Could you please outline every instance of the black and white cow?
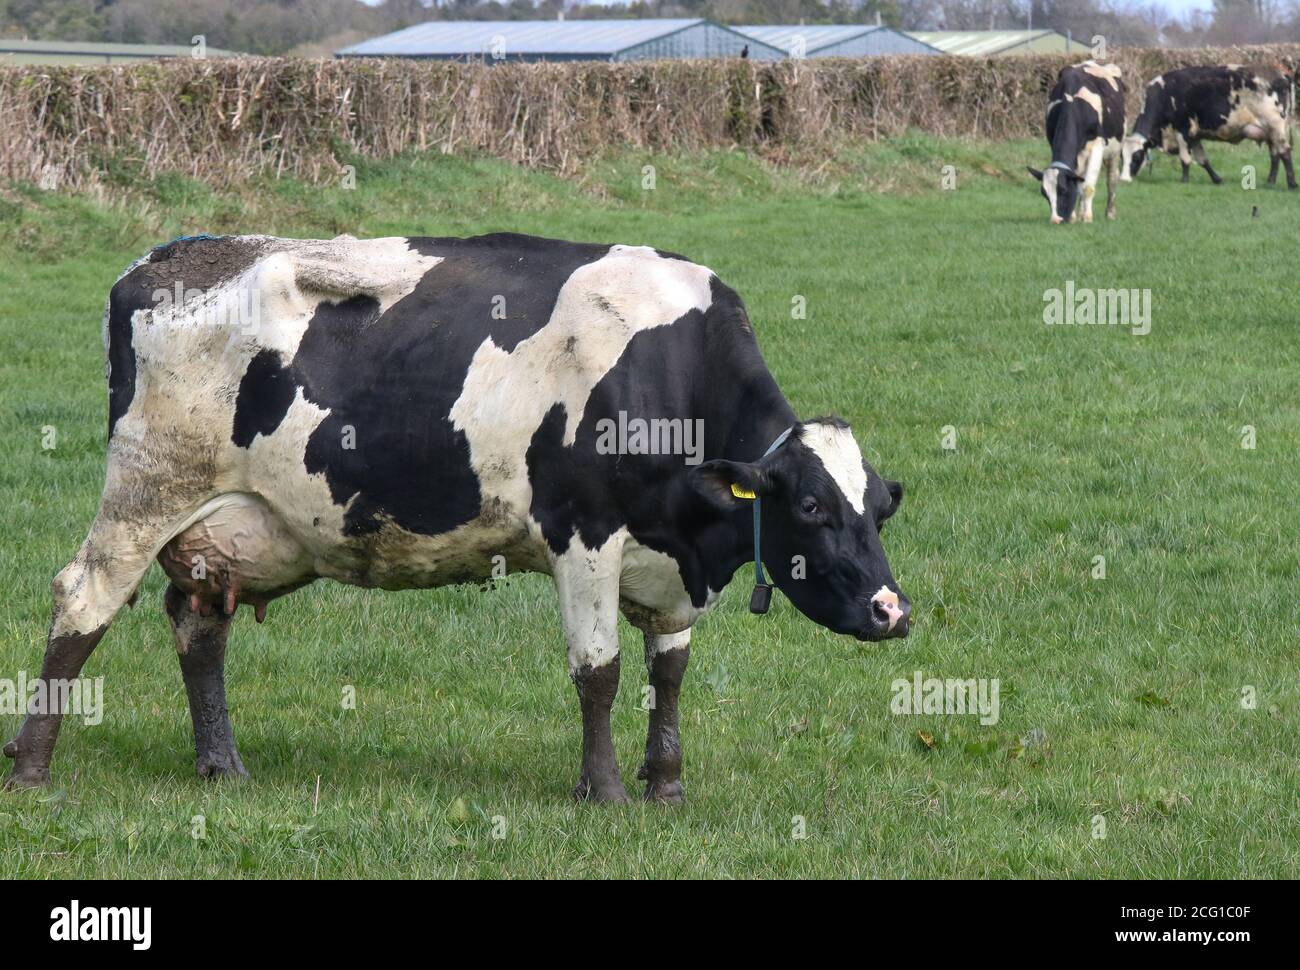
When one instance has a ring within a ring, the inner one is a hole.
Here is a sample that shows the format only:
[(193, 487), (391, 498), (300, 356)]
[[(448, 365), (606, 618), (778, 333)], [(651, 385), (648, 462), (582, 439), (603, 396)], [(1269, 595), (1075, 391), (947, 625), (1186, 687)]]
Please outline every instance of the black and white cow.
[(1223, 180), (1213, 169), (1201, 143), (1205, 140), (1238, 143), (1244, 139), (1268, 143), (1271, 161), (1268, 184), (1275, 184), (1280, 160), (1285, 165), (1289, 189), (1297, 187), (1291, 156), (1289, 121), (1292, 108), (1292, 75), (1283, 68), (1226, 66), (1191, 66), (1158, 76), (1147, 85), (1143, 110), (1123, 147), (1123, 181), (1132, 181), (1149, 158), (1149, 151), (1157, 146), (1179, 156), (1182, 167), (1182, 181), (1187, 183), (1192, 159), (1202, 166), (1216, 185)]
[(1045, 171), (1028, 168), (1049, 204), (1051, 223), (1057, 224), (1069, 221), (1092, 222), (1095, 187), (1103, 163), (1107, 166), (1107, 218), (1115, 218), (1115, 194), (1120, 165), (1125, 119), (1125, 88), (1119, 67), (1090, 61), (1063, 68), (1050, 94), (1046, 117), (1046, 137), (1052, 152), (1051, 164)]
[[(498, 233), (482, 237), (295, 240), (261, 237), (189, 238), (154, 249), (112, 287), (105, 320), (109, 375), (109, 458), (100, 509), (78, 554), (53, 582), (54, 611), (42, 673), (45, 682), (74, 679), (120, 607), (129, 601), (155, 558), (172, 581), (164, 597), (190, 701), (200, 775), (244, 775), (227, 714), (223, 674), (227, 634), (238, 603), (251, 604), (261, 620), (267, 602), (320, 577), (383, 589), (423, 588), (486, 579), (495, 567), (549, 573), (554, 580), (583, 720), (581, 799), (624, 801), (608, 724), (619, 678), (618, 613), (643, 632), (654, 701), (642, 771), (650, 800), (681, 801), (677, 705), (692, 626), (754, 552), (754, 502), (760, 511), (762, 560), (776, 584), (804, 615), (837, 632), (870, 641), (907, 635), (911, 611), (886, 562), (879, 530), (900, 504), (901, 489), (869, 468), (849, 427), (833, 417), (799, 422), (765, 365), (741, 301), (708, 268), (644, 247), (588, 245)], [(30, 714), (4, 753), (15, 759), (10, 786), (45, 783), (61, 715), (57, 706)], [(660, 433), (618, 445), (611, 430), (638, 420)]]

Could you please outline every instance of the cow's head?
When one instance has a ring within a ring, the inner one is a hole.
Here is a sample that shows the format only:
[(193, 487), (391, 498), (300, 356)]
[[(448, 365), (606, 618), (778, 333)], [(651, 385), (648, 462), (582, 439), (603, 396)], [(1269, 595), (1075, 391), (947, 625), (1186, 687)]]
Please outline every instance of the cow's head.
[(1059, 224), (1070, 220), (1079, 198), (1079, 189), (1083, 177), (1062, 164), (1054, 163), (1046, 170), (1042, 172), (1029, 166), (1028, 171), (1034, 179), (1040, 183), (1040, 191), (1049, 203), (1051, 224)]
[(1138, 133), (1134, 132), (1124, 139), (1122, 148), (1121, 182), (1131, 182), (1139, 173), (1148, 160), (1151, 143), (1146, 137)]
[(691, 470), (691, 482), (696, 491), (717, 508), (731, 511), (752, 506), (747, 494), (761, 498), (761, 545), (763, 562), (774, 582), (803, 614), (834, 631), (871, 641), (908, 635), (911, 605), (893, 578), (879, 537), (882, 524), (895, 513), (903, 495), (900, 484), (883, 480), (866, 463), (848, 425), (836, 418), (821, 418), (797, 424), (787, 439), (775, 451), (754, 463), (711, 460)]

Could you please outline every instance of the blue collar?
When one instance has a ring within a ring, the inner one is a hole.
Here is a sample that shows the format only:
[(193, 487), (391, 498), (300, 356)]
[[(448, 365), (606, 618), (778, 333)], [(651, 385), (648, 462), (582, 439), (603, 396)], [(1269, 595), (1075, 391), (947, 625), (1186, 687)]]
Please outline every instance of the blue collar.
[[(761, 549), (761, 496), (756, 492), (753, 502), (753, 529), (754, 551), (755, 588), (751, 596), (750, 611), (756, 614), (765, 614), (770, 606), (772, 587), (767, 581), (763, 571)], [(767, 457), (786, 441), (794, 429), (791, 427), (782, 432), (765, 451), (759, 460)]]

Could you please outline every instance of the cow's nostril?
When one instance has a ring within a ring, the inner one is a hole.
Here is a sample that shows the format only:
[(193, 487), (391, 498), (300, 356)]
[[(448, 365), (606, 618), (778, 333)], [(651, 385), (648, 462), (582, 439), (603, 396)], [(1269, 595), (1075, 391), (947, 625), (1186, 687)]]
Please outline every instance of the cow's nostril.
[(881, 601), (877, 600), (873, 600), (872, 605), (872, 615), (874, 620), (878, 626), (889, 627), (891, 617), (889, 611)]

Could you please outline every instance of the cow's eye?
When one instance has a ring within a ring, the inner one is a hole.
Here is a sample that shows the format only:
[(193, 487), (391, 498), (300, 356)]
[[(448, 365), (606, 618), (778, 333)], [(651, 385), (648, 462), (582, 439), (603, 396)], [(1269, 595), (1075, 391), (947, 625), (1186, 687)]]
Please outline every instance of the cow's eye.
[(811, 516), (818, 512), (818, 504), (815, 498), (811, 497), (804, 497), (801, 501), (800, 507), (803, 514)]

